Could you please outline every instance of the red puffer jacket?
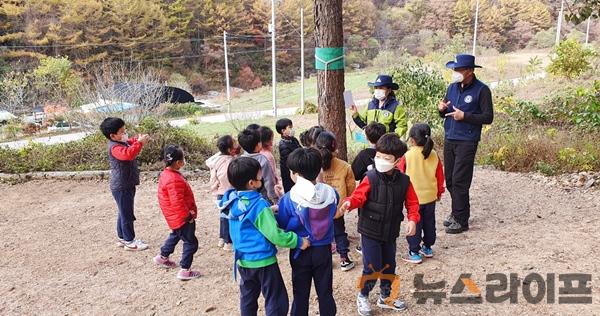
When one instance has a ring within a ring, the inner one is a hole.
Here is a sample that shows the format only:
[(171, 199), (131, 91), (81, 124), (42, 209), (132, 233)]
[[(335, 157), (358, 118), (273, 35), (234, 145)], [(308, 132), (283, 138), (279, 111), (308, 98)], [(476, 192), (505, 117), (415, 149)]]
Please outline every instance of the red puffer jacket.
[(197, 207), (195, 201), (194, 195), (190, 186), (180, 172), (173, 170), (169, 168), (165, 168), (161, 174), (159, 179), (158, 196), (159, 204), (168, 225), (170, 229), (174, 230), (181, 227), (192, 218), (196, 219), (197, 213)]

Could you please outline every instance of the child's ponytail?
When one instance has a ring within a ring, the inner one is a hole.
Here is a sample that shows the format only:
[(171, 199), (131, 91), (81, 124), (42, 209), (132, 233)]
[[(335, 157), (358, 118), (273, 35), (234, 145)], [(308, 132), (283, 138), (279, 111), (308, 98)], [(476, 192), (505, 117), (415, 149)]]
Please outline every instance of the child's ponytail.
[(168, 167), (174, 164), (176, 161), (183, 160), (184, 158), (183, 150), (178, 146), (174, 145), (168, 145), (164, 148), (163, 153), (163, 162), (164, 160), (166, 166)]
[(323, 170), (328, 170), (331, 166), (333, 158), (333, 154), (335, 151), (337, 146), (336, 141), (335, 135), (330, 132), (326, 131), (322, 131), (318, 136), (315, 144), (322, 156), (323, 162)]
[(409, 137), (414, 140), (417, 146), (422, 146), (423, 148), (422, 153), (425, 159), (427, 159), (431, 153), (434, 147), (434, 143), (431, 136), (431, 130), (429, 126), (424, 123), (420, 123), (413, 125), (409, 132)]

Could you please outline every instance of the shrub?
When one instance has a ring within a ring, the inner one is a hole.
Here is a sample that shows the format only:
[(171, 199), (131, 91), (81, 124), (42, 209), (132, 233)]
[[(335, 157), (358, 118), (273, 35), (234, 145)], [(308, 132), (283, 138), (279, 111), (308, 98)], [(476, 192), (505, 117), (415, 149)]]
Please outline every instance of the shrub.
[(547, 98), (546, 98), (548, 117), (553, 123), (563, 125), (570, 124), (586, 130), (594, 130), (600, 127), (600, 80), (595, 80), (590, 88), (580, 87), (566, 89)]
[(540, 31), (534, 35), (534, 36), (530, 41), (526, 47), (532, 48), (536, 48), (543, 49), (552, 47), (555, 44), (556, 28), (553, 27), (546, 30)]
[(303, 110), (300, 108), (295, 112), (300, 115), (309, 114), (314, 114), (318, 113), (318, 108), (316, 104), (309, 101), (305, 101), (305, 103), (304, 110)]
[[(20, 173), (36, 171), (72, 171), (95, 170), (105, 170), (109, 168), (107, 156), (107, 139), (98, 132), (80, 140), (63, 144), (47, 145), (32, 143), (21, 149), (0, 148), (0, 172), (15, 173)], [(167, 144), (176, 144), (182, 146), (186, 154), (186, 160), (193, 169), (203, 167), (205, 159), (213, 153), (213, 146), (190, 130), (170, 127), (166, 123), (153, 119), (145, 119), (138, 127), (132, 128), (130, 133), (149, 133), (153, 139), (145, 146), (138, 158), (142, 169), (147, 170), (162, 170), (162, 148)]]
[(423, 122), (427, 123), (434, 129), (441, 129), (442, 125), (442, 121), (438, 114), (437, 105), (444, 95), (446, 90), (446, 85), (440, 72), (425, 65), (420, 61), (406, 62), (401, 66), (392, 68), (387, 72), (394, 78), (394, 82), (398, 83), (399, 89), (396, 94), (397, 98), (407, 109), (408, 118), (412, 122)]
[(203, 115), (217, 112), (216, 110), (200, 106), (199, 104), (193, 103), (177, 103), (173, 104), (171, 103), (162, 105), (166, 108), (163, 116), (167, 118), (184, 117), (196, 115)]
[(585, 47), (575, 40), (573, 39), (567, 39), (559, 44), (554, 50), (554, 55), (551, 59), (551, 62), (547, 69), (549, 73), (557, 76), (561, 76), (570, 79), (576, 78), (590, 67), (590, 59), (595, 53), (590, 49)]

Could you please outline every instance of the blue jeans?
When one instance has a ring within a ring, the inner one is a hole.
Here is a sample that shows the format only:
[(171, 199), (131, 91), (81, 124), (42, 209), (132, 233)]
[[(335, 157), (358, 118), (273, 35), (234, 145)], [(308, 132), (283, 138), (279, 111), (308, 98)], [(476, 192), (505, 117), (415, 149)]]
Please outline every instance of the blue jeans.
[(135, 239), (134, 222), (136, 219), (134, 215), (134, 202), (136, 191), (135, 187), (134, 189), (126, 190), (112, 191), (112, 194), (117, 204), (118, 209), (117, 224), (117, 232), (118, 238), (129, 242)]
[(192, 266), (193, 256), (198, 248), (198, 241), (195, 235), (196, 226), (195, 221), (191, 223), (187, 222), (180, 228), (172, 231), (163, 245), (160, 250), (161, 256), (166, 257), (170, 256), (173, 253), (176, 246), (180, 240), (184, 240), (183, 249), (180, 265), (182, 269), (188, 269)]

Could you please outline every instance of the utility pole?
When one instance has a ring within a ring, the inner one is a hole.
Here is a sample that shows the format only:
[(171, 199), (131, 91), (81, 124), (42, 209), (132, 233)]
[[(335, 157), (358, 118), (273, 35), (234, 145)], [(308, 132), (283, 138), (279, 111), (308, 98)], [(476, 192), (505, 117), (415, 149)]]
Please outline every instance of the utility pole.
[(273, 116), (277, 118), (276, 85), (277, 81), (276, 80), (276, 42), (275, 11), (275, 1), (277, 0), (272, 0), (272, 8), (271, 13), (272, 13), (270, 29), (272, 42), (272, 102)]
[(557, 30), (555, 44), (557, 47), (560, 41), (560, 36), (562, 24), (564, 8), (564, 0), (561, 0), (561, 6), (558, 17), (557, 28)]
[[(301, 89), (300, 108), (303, 114), (305, 107), (305, 93), (304, 86), (305, 82), (304, 71), (304, 12), (302, 7), (300, 10), (300, 15), (301, 49), (301, 66), (300, 70), (301, 78)], [(588, 25), (588, 31), (589, 29), (589, 23)]]
[(588, 18), (587, 23), (586, 34), (585, 41), (585, 45), (588, 45), (589, 39), (589, 34), (591, 18), (591, 14)]
[(477, 38), (478, 22), (479, 4), (479, 0), (477, 0), (476, 5), (476, 9), (474, 27), (473, 42), (472, 55), (475, 56), (476, 52), (476, 44)]
[(227, 34), (225, 30), (223, 33), (224, 50), (225, 70), (226, 89), (226, 93), (228, 105), (228, 112), (230, 115), (231, 111), (231, 100), (230, 89), (229, 74), (228, 63), (227, 42)]

